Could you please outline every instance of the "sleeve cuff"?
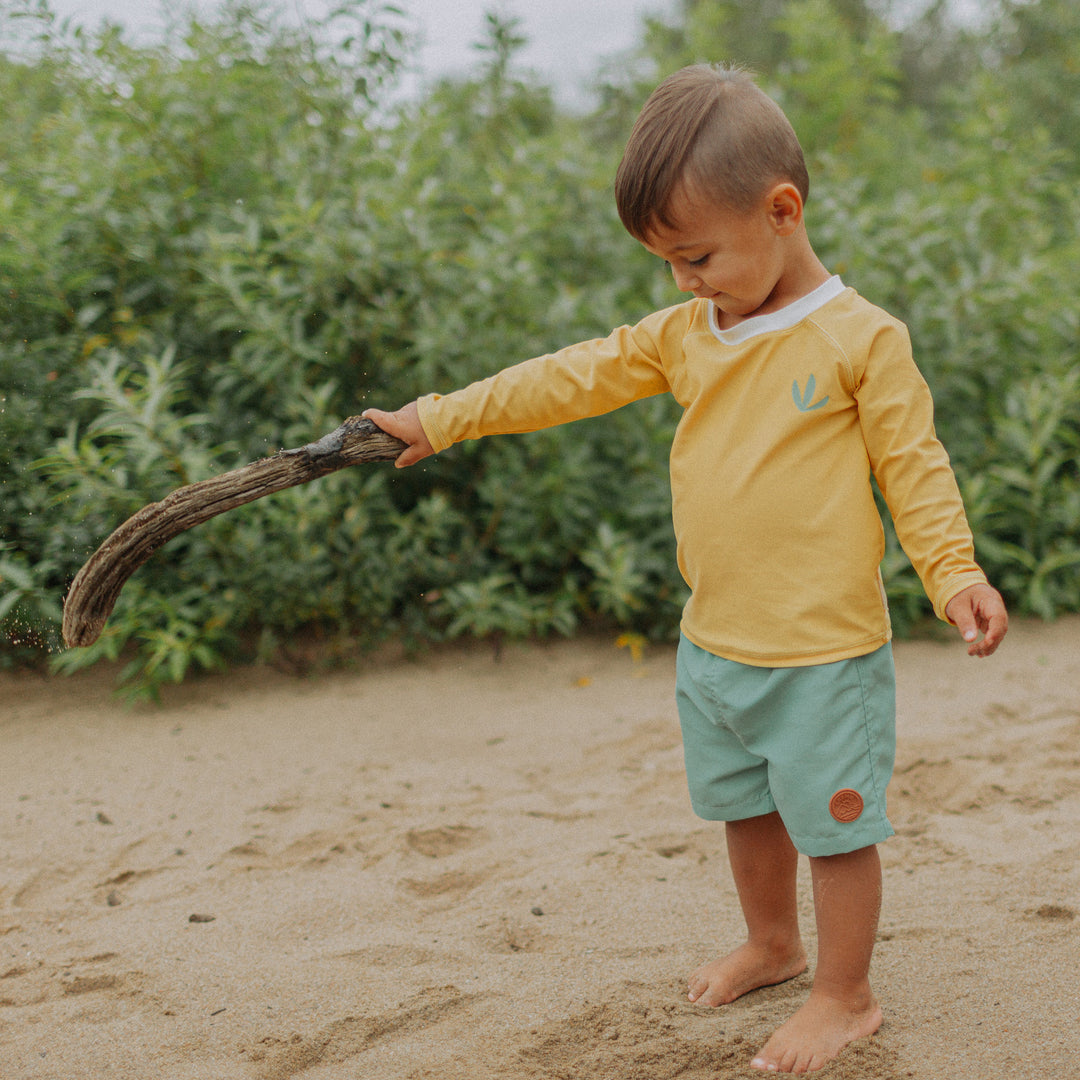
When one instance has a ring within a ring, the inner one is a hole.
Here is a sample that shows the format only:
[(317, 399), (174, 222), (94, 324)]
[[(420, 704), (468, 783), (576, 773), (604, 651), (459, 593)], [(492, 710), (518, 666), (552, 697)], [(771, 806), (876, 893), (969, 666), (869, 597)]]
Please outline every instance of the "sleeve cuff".
[(453, 445), (453, 440), (448, 438), (437, 421), (434, 414), (434, 406), (441, 396), (437, 394), (430, 394), (418, 399), (417, 403), (418, 415), (422, 427), (434, 451), (438, 453)]

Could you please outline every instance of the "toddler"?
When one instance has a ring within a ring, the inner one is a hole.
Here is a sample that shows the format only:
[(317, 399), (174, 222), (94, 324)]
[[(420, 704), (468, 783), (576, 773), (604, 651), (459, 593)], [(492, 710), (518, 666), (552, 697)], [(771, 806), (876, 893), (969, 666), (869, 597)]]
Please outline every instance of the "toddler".
[(877, 845), (893, 834), (884, 805), (895, 749), (895, 699), (890, 624), (879, 568), (885, 542), (870, 480), (876, 478), (904, 546), (939, 616), (956, 626), (974, 656), (990, 656), (1008, 629), (1004, 604), (974, 560), (972, 537), (946, 452), (934, 434), (932, 398), (913, 361), (906, 328), (827, 271), (810, 244), (803, 219), (809, 180), (800, 144), (781, 109), (739, 69), (702, 65), (678, 71), (657, 87), (636, 121), (615, 180), (617, 207), (628, 232), (669, 265), (677, 286), (693, 298), (598, 339), (529, 360), (443, 397), (433, 393), (393, 413), (370, 409), (364, 415), (408, 444), (396, 463), (406, 467), (461, 440), (533, 430), (603, 413), (650, 395), (670, 392), (684, 409), (671, 449), (670, 471), (678, 563), (691, 592), (681, 624), (676, 689), (692, 806), (702, 818), (724, 822), (730, 864), (747, 927), (746, 943), (690, 975), (689, 1000), (713, 1007), (796, 976), (808, 966), (797, 918), (796, 873), (799, 852), (810, 860), (817, 928), (817, 960), (811, 994), (750, 1061), (758, 1070), (803, 1073), (819, 1069), (883, 1022), (868, 978), (882, 895)]

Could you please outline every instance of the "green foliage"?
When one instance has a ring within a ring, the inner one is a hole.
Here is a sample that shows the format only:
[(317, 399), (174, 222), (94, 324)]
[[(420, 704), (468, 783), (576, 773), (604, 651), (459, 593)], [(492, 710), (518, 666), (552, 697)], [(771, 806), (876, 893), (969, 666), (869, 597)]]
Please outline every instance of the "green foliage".
[[(0, 14), (0, 316), (0, 661), (57, 650), (61, 597), (84, 558), (130, 513), (174, 488), (321, 435), (368, 404), (392, 408), (428, 390), (446, 391), (517, 360), (608, 331), (678, 298), (662, 270), (621, 231), (610, 196), (611, 177), (635, 110), (658, 77), (689, 61), (726, 59), (750, 63), (793, 118), (812, 164), (809, 222), (819, 254), (862, 292), (908, 322), (966, 498), (981, 559), (1017, 609), (1046, 616), (1080, 607), (1080, 409), (1074, 288), (1080, 252), (1076, 213), (1079, 75), (1073, 54), (1080, 14), (1068, 0), (1003, 1), (997, 19), (971, 28), (955, 23), (942, 2), (906, 25), (872, 0), (686, 0), (673, 24), (647, 23), (639, 56), (602, 87), (594, 115), (570, 118), (557, 110), (550, 88), (516, 75), (519, 26), (491, 16), (475, 73), (400, 102), (393, 80), (410, 48), (395, 9), (376, 0), (343, 0), (327, 19), (296, 25), (267, 3), (229, 3), (217, 17), (178, 16), (160, 44), (133, 45), (115, 28), (92, 34), (57, 20), (44, 0), (10, 0)], [(468, 444), (408, 472), (365, 466), (254, 502), (178, 537), (127, 584), (98, 644), (57, 657), (60, 670), (122, 657), (129, 695), (151, 697), (165, 683), (242, 658), (303, 655), (306, 641), (335, 657), (393, 636), (410, 644), (464, 635), (494, 640), (607, 625), (656, 639), (674, 635), (685, 594), (674, 557), (665, 461), (679, 410), (661, 397), (606, 417), (532, 435)], [(900, 625), (926, 612), (920, 587), (891, 533), (882, 572)]]
[(1080, 450), (1080, 369), (1073, 365), (1059, 373), (1045, 371), (1014, 381), (992, 411), (992, 443), (998, 450), (983, 472), (968, 477), (966, 494), (973, 526), (978, 531), (985, 560), (994, 567), (1002, 588), (1018, 598), (1025, 608), (1049, 619), (1060, 610), (1080, 610)]

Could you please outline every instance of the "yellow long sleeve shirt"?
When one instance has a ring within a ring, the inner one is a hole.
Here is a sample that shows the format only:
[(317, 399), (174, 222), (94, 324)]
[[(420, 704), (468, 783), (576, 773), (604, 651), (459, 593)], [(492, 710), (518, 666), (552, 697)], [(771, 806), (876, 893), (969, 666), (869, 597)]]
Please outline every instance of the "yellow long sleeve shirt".
[(679, 567), (691, 591), (681, 629), (692, 642), (717, 655), (754, 666), (794, 666), (823, 663), (868, 653), (890, 640), (891, 630), (879, 569), (885, 540), (871, 485), (871, 472), (880, 486), (902, 542), (940, 618), (953, 595), (987, 579), (975, 563), (972, 538), (946, 452), (935, 435), (931, 395), (913, 360), (905, 326), (834, 278), (787, 308), (720, 330), (711, 303), (696, 299), (650, 315), (632, 327), (529, 360), (446, 396), (432, 394), (419, 401), (421, 423), (436, 452), (468, 438), (532, 431), (613, 410), (635, 400), (670, 391), (684, 410), (671, 449), (670, 472)]

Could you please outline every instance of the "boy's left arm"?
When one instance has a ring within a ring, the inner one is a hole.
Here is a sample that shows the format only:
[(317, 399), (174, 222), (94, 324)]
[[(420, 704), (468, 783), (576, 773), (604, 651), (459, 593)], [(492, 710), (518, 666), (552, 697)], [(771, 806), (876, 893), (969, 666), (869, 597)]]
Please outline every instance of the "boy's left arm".
[(1009, 620), (1001, 594), (989, 584), (974, 557), (973, 538), (949, 459), (934, 430), (933, 403), (926, 383), (914, 362), (906, 328), (895, 322), (882, 328), (868, 353), (856, 393), (865, 441), (874, 473), (891, 512), (902, 545), (912, 561), (939, 616), (953, 623), (968, 646), (969, 656), (986, 657), (994, 652), (1006, 634)]
[[(969, 643), (968, 653), (972, 656), (987, 657), (994, 652), (1006, 634), (1008, 627), (1008, 616), (1004, 602), (998, 591), (988, 584), (978, 584), (966, 588), (952, 598), (945, 607), (945, 614), (956, 626), (965, 641)], [(979, 639), (980, 632), (984, 636)]]

